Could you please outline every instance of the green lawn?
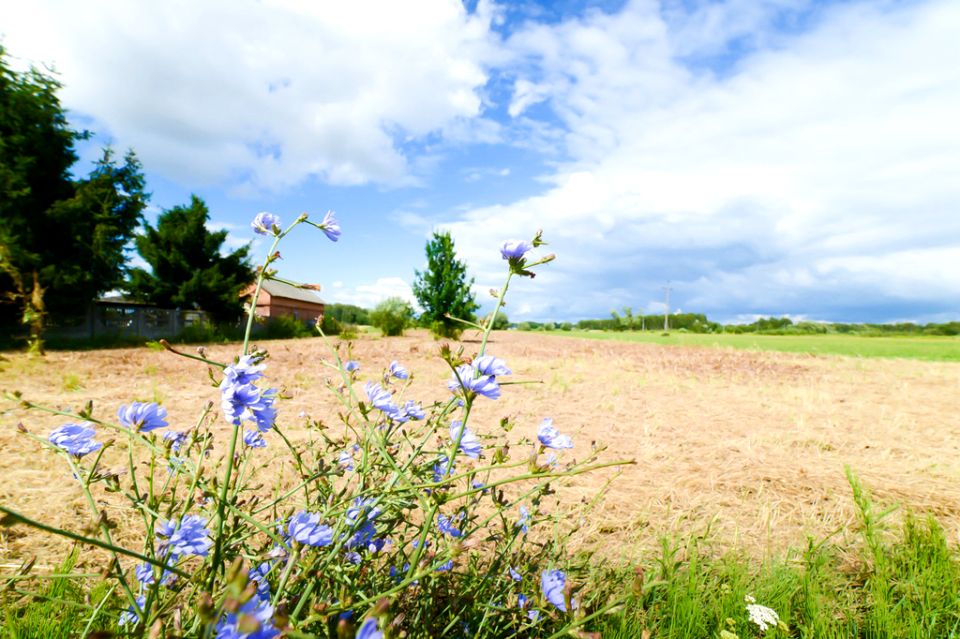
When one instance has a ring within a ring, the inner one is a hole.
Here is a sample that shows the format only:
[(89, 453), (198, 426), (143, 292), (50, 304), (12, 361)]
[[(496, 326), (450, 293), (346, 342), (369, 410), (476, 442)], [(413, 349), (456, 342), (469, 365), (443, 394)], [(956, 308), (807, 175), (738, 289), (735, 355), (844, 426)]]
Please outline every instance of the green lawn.
[(803, 353), (826, 354), (860, 357), (906, 358), (935, 361), (960, 361), (960, 337), (869, 337), (845, 335), (819, 335), (785, 336), (745, 334), (701, 334), (672, 332), (667, 337), (658, 332), (559, 331), (555, 331), (549, 334), (568, 337), (615, 340), (681, 346), (702, 346)]

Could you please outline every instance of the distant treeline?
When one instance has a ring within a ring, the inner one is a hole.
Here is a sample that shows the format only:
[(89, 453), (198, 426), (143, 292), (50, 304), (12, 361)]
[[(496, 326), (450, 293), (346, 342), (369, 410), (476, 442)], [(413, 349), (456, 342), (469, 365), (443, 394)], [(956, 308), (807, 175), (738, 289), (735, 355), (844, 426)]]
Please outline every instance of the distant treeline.
[[(889, 324), (855, 323), (835, 323), (804, 321), (795, 322), (787, 317), (773, 317), (761, 318), (749, 324), (723, 324), (709, 320), (703, 313), (677, 313), (668, 315), (669, 330), (697, 333), (749, 333), (773, 335), (838, 334), (852, 334), (872, 336), (897, 335), (929, 335), (952, 336), (960, 335), (960, 321), (937, 324), (919, 324), (906, 322)], [(610, 318), (594, 319), (582, 319), (576, 322), (541, 322), (529, 321), (510, 323), (504, 315), (498, 316), (497, 329), (513, 328), (523, 331), (562, 331), (583, 330), (628, 331), (664, 331), (664, 314), (634, 315), (631, 308), (625, 308), (620, 313), (612, 312)], [(325, 315), (343, 325), (371, 325), (369, 310), (349, 304), (327, 304)]]
[(370, 325), (370, 311), (366, 309), (353, 305), (347, 304), (334, 304), (325, 304), (324, 316), (334, 319), (341, 324), (366, 325)]
[[(929, 335), (952, 336), (960, 335), (960, 321), (937, 324), (918, 324), (909, 322), (889, 324), (853, 323), (835, 323), (804, 321), (795, 322), (789, 318), (761, 318), (749, 324), (734, 324), (724, 325), (710, 320), (702, 313), (678, 313), (669, 315), (668, 324), (669, 330), (697, 333), (750, 333), (774, 335), (795, 335), (836, 333), (880, 336), (889, 335)], [(615, 331), (666, 330), (664, 314), (650, 315), (633, 315), (629, 308), (621, 314), (613, 312), (610, 318), (580, 320), (575, 323), (567, 322), (522, 322), (514, 326), (520, 330), (600, 330)]]

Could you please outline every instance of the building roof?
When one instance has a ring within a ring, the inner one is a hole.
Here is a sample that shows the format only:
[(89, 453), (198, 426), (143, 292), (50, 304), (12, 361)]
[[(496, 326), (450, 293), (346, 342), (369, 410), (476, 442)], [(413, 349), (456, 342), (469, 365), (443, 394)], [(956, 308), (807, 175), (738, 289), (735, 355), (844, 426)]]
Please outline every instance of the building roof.
[(106, 295), (93, 300), (98, 304), (105, 305), (128, 306), (133, 306), (156, 307), (156, 305), (145, 302), (121, 295)]
[(268, 293), (273, 297), (286, 298), (309, 303), (320, 304), (325, 303), (315, 291), (308, 289), (301, 289), (286, 283), (273, 280), (264, 280), (262, 284), (262, 290)]

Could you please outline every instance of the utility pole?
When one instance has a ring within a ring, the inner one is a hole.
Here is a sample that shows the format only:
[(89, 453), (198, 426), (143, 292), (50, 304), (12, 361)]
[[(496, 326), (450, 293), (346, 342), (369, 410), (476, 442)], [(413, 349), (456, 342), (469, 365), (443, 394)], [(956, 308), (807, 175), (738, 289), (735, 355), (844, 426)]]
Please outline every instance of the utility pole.
[(667, 332), (669, 331), (669, 320), (670, 296), (671, 288), (668, 281), (667, 286), (662, 287), (665, 293), (664, 327), (664, 331)]

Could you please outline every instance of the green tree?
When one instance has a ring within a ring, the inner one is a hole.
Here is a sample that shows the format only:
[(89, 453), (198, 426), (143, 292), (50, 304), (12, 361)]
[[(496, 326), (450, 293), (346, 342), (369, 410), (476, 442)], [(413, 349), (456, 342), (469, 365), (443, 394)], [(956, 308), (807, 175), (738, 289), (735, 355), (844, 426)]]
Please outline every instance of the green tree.
[(343, 324), (353, 324), (370, 325), (369, 310), (353, 305), (332, 303), (325, 306), (324, 317), (329, 317)]
[(410, 304), (399, 297), (390, 297), (379, 303), (370, 314), (370, 320), (372, 325), (380, 329), (384, 336), (399, 336), (403, 334), (403, 330), (411, 324), (414, 312)]
[(475, 320), (474, 312), (479, 308), (471, 290), (473, 279), (468, 280), (465, 263), (457, 259), (452, 238), (448, 232), (434, 232), (432, 239), (426, 243), (427, 267), (423, 272), (417, 271), (413, 291), (420, 305), (424, 310), (422, 319), (429, 324), (431, 329), (436, 336), (457, 339), (462, 331), (462, 325), (450, 317), (471, 321)]
[[(510, 326), (510, 321), (505, 313), (501, 311), (497, 315), (493, 323), (492, 330), (507, 330)], [(484, 317), (484, 326), (490, 321), (491, 317), (489, 313), (488, 315)]]
[(126, 259), (124, 250), (140, 221), (147, 200), (141, 168), (132, 152), (118, 166), (108, 148), (88, 178), (73, 179), (70, 172), (77, 159), (74, 144), (88, 135), (71, 129), (57, 95), (60, 85), (54, 78), (35, 69), (21, 73), (11, 70), (0, 47), (0, 230), (0, 298), (9, 303), (0, 312), (0, 323), (8, 324), (18, 313), (31, 327), (31, 340), (39, 345), (46, 311), (57, 317), (83, 314), (91, 299), (123, 282)]
[(151, 266), (151, 272), (141, 268), (131, 269), (126, 288), (135, 298), (164, 307), (199, 308), (211, 313), (215, 321), (233, 321), (240, 317), (244, 308), (238, 293), (256, 277), (248, 259), (249, 245), (223, 255), (222, 248), (227, 236), (227, 231), (210, 231), (207, 227), (209, 216), (208, 208), (202, 199), (192, 195), (190, 204), (169, 209), (159, 215), (156, 228), (145, 223), (143, 233), (135, 237), (138, 253)]

